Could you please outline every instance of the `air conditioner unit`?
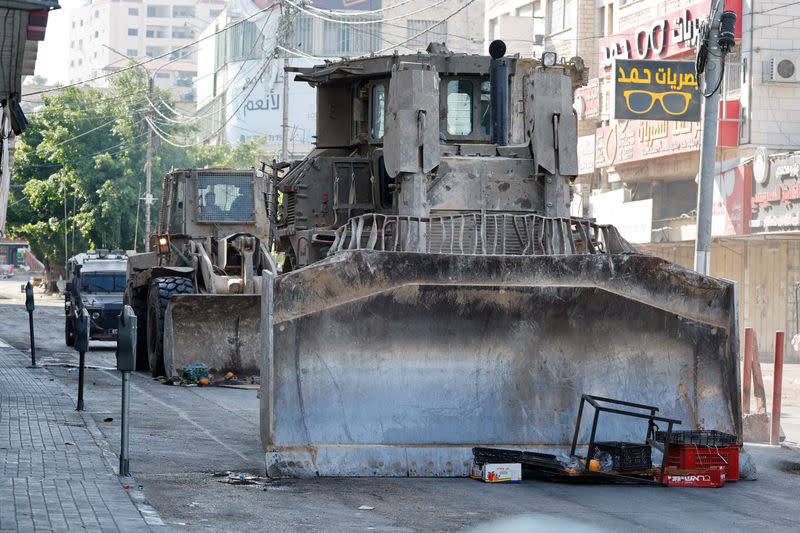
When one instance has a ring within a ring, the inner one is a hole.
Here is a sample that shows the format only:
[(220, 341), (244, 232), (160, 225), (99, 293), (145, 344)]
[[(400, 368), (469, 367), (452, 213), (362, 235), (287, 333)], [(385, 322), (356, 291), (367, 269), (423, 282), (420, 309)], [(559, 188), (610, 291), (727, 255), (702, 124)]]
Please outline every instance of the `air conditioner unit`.
[(776, 56), (771, 59), (768, 72), (769, 76), (768, 81), (772, 82), (793, 83), (800, 82), (800, 57), (794, 56)]

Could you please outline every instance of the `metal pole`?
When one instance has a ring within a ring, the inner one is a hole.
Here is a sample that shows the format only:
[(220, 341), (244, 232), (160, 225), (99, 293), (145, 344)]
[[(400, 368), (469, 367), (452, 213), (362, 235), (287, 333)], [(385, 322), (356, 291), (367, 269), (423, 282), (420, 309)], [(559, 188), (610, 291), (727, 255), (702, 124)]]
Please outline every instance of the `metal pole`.
[(83, 393), (84, 389), (84, 378), (85, 356), (85, 352), (80, 350), (79, 355), (79, 369), (78, 386), (77, 411), (83, 411), (84, 409)]
[(130, 476), (129, 467), (129, 405), (130, 403), (129, 398), (130, 384), (129, 380), (130, 372), (122, 372), (122, 395), (121, 418), (121, 444), (120, 451), (119, 476)]
[(781, 407), (783, 367), (785, 333), (779, 330), (775, 335), (774, 370), (774, 378), (771, 427), (770, 436), (770, 444), (777, 445), (780, 443), (780, 429)]
[(750, 410), (751, 396), (752, 369), (753, 363), (753, 350), (754, 346), (753, 339), (753, 329), (748, 327), (745, 331), (744, 358), (742, 377), (742, 410), (743, 414), (749, 414)]
[(283, 106), (282, 129), (281, 161), (288, 161), (288, 143), (289, 121), (289, 83), (287, 70), (289, 67), (289, 61), (288, 56), (284, 55), (284, 67), (283, 82)]
[[(145, 252), (150, 252), (151, 208), (152, 200), (151, 189), (152, 169), (153, 135), (152, 127), (148, 121), (147, 125), (147, 143), (146, 154), (145, 175), (146, 179), (145, 188), (145, 237), (144, 248)], [(152, 102), (153, 98), (153, 76), (148, 72), (148, 97)], [(152, 106), (148, 107), (147, 117), (152, 121)]]
[[(703, 105), (701, 156), (697, 206), (697, 234), (695, 246), (694, 268), (699, 274), (708, 275), (710, 270), (711, 234), (711, 222), (713, 203), (713, 191), (715, 172), (718, 119), (721, 86), (709, 96), (704, 98)], [(715, 0), (711, 20), (708, 41), (708, 58), (704, 73), (706, 92), (716, 87), (723, 75), (723, 55), (719, 46), (719, 29), (723, 5), (723, 0)]]
[(31, 361), (31, 366), (36, 368), (36, 355), (35, 346), (34, 333), (33, 312), (31, 311), (27, 314), (29, 314), (29, 321), (30, 339)]

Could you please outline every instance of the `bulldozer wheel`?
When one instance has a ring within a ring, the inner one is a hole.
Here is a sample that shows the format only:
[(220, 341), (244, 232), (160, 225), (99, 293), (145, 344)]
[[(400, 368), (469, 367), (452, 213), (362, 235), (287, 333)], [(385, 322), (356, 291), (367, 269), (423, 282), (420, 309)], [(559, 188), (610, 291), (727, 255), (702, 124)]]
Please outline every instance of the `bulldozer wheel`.
[(163, 332), (165, 312), (171, 297), (175, 294), (191, 294), (195, 292), (192, 280), (188, 278), (171, 276), (153, 278), (150, 283), (147, 306), (147, 346), (149, 366), (154, 377), (165, 375), (163, 347)]
[(123, 304), (131, 306), (137, 318), (136, 366), (136, 371), (145, 371), (149, 370), (149, 357), (147, 347), (147, 330), (146, 326), (147, 316), (147, 302), (145, 290), (129, 288), (124, 293)]

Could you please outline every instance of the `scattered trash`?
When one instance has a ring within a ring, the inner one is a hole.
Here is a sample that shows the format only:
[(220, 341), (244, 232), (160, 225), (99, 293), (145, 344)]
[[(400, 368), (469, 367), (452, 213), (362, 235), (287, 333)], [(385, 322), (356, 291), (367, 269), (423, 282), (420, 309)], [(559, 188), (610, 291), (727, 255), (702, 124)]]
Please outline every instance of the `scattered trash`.
[(219, 481), (223, 483), (235, 485), (261, 485), (265, 483), (265, 479), (260, 477), (243, 473), (238, 473), (228, 472), (225, 474), (213, 473), (214, 477), (225, 477)]
[(520, 463), (485, 463), (479, 466), (475, 465), (471, 471), (470, 477), (487, 482), (497, 483), (500, 482), (509, 482), (513, 483), (520, 482), (522, 478), (522, 467)]
[[(610, 471), (614, 469), (614, 460), (612, 456), (608, 452), (604, 451), (600, 451), (595, 454), (593, 461), (597, 461), (597, 471)], [(590, 462), (590, 470), (592, 470), (591, 460)]]
[(66, 442), (63, 444), (70, 446), (74, 446), (75, 444), (71, 442)]
[(132, 485), (130, 485), (126, 484), (125, 486), (124, 484), (122, 488), (127, 491), (128, 489), (129, 491), (132, 487)]
[(204, 364), (194, 364), (187, 367), (183, 369), (182, 376), (185, 379), (189, 381), (198, 381), (202, 378), (208, 379), (209, 373), (208, 366)]
[(204, 386), (206, 386), (210, 383), (208, 378), (207, 377), (203, 377), (198, 380), (198, 384)]
[(577, 471), (583, 468), (583, 465), (581, 461), (578, 457), (570, 455), (564, 452), (560, 452), (555, 456), (555, 460), (566, 470), (569, 472)]
[(708, 487), (715, 488), (722, 487), (726, 481), (726, 476), (725, 467), (721, 466), (715, 466), (704, 469), (690, 470), (682, 470), (671, 467), (666, 470), (664, 478), (664, 482), (667, 486), (686, 487)]
[(743, 449), (739, 453), (739, 478), (743, 480), (758, 480), (758, 475), (757, 468), (755, 462), (750, 453)]
[(372, 506), (362, 505), (358, 507), (358, 510), (373, 510), (376, 508)]
[(107, 417), (102, 421), (107, 422), (112, 422), (114, 419), (111, 417)]

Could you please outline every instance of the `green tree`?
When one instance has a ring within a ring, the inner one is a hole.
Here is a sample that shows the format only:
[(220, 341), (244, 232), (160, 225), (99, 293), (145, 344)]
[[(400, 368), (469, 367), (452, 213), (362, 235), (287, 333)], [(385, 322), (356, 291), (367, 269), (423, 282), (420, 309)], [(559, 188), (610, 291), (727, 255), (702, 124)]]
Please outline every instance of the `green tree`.
[[(135, 236), (140, 250), (144, 232), (144, 212), (139, 211), (137, 231), (137, 207), (144, 208), (138, 199), (143, 195), (147, 126), (145, 120), (150, 104), (147, 97), (147, 77), (143, 69), (132, 69), (113, 77), (110, 90), (66, 88), (51, 96), (45, 96), (43, 109), (30, 117), (30, 124), (17, 149), (13, 172), (7, 227), (9, 234), (27, 238), (35, 254), (49, 265), (63, 265), (69, 255), (91, 248), (134, 248)], [(219, 166), (247, 168), (256, 164), (260, 143), (256, 140), (233, 148), (226, 146), (204, 146), (180, 148), (161, 141), (154, 134), (156, 141), (153, 154), (152, 193), (156, 200), (151, 216), (157, 220), (162, 184), (161, 177), (172, 168)], [(193, 126), (163, 119), (158, 124), (159, 132), (171, 139), (188, 138)], [(155, 100), (162, 103), (156, 116), (171, 116), (169, 93), (159, 92)]]

